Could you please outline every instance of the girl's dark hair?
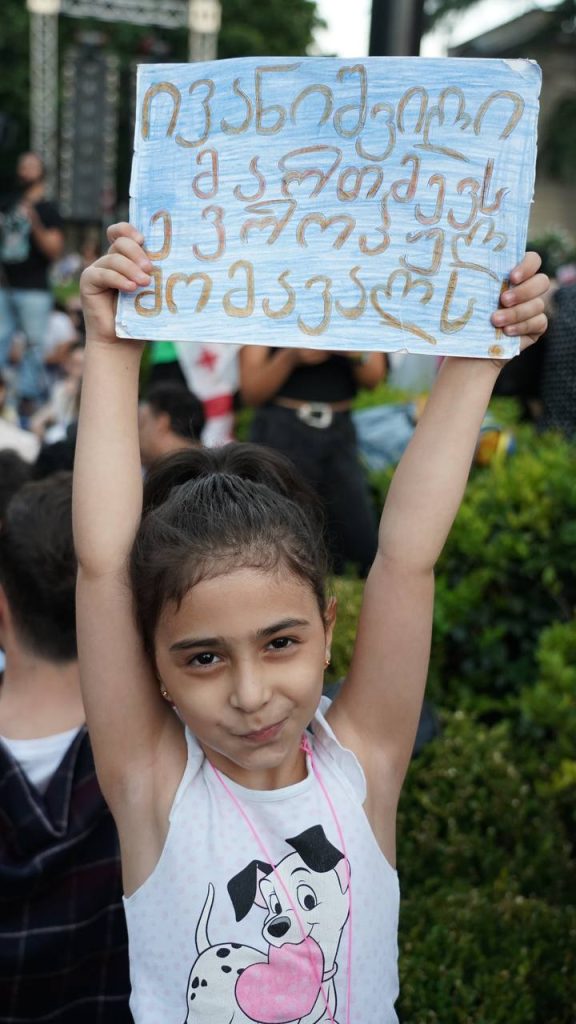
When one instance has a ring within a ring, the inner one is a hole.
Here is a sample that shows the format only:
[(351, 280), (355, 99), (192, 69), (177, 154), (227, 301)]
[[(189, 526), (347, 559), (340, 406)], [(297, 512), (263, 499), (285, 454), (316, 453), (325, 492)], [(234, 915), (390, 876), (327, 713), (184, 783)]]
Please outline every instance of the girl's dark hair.
[(143, 516), (131, 553), (130, 573), (138, 620), (146, 650), (154, 658), (154, 635), (163, 608), (169, 601), (179, 604), (189, 589), (201, 580), (225, 574), (236, 569), (249, 567), (269, 571), (281, 566), (311, 585), (323, 617), (326, 609), (325, 583), (327, 559), (323, 536), (323, 517), (318, 499), (287, 458), (272, 449), (247, 443), (233, 443), (219, 448), (186, 449), (157, 461), (146, 478), (144, 489)]

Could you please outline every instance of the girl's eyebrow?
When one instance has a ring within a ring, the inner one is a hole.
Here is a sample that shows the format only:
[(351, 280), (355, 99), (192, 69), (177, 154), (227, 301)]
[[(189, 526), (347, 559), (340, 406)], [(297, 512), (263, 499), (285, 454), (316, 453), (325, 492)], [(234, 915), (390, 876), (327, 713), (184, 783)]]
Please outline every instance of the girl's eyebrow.
[(309, 621), (304, 619), (288, 618), (258, 630), (256, 636), (259, 638), (263, 638), (271, 635), (277, 632), (298, 627), (305, 627), (310, 625)]
[(208, 637), (204, 638), (186, 638), (171, 645), (169, 649), (170, 652), (183, 650), (187, 650), (193, 648), (199, 648), (224, 646), (224, 639), (221, 637)]
[[(186, 638), (171, 645), (169, 649), (170, 652), (199, 648), (214, 647), (222, 647), (226, 646), (226, 642), (225, 638), (216, 636), (217, 637)], [(283, 630), (310, 626), (309, 620), (293, 618), (288, 618), (259, 629), (256, 633), (256, 638), (259, 639), (265, 638)]]

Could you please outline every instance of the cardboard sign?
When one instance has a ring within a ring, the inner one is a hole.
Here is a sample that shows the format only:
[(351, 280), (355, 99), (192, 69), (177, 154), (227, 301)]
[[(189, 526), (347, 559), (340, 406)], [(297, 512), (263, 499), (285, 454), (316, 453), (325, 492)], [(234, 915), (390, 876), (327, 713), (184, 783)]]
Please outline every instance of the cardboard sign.
[(152, 286), (120, 299), (116, 327), (122, 337), (307, 347), (335, 350), (400, 350), (441, 355), (510, 356), (519, 346), (488, 323), (510, 270), (523, 255), (534, 182), (540, 69), (525, 60), (373, 58), (353, 62), (329, 58), (283, 58), (139, 66), (135, 147), (131, 184), (131, 220), (143, 233), (154, 268)]

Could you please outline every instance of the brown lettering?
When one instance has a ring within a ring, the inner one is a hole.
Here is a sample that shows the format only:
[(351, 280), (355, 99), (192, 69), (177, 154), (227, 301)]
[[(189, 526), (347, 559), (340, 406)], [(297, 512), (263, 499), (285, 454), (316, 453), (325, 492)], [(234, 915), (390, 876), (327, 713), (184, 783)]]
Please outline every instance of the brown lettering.
[[(391, 187), (390, 192), (396, 202), (404, 203), (412, 201), (416, 193), (419, 177), (419, 172), (421, 161), (417, 155), (407, 154), (401, 159), (401, 165), (405, 166), (410, 163), (412, 164), (412, 172), (409, 179), (399, 179), (394, 182)], [(404, 193), (400, 192), (402, 188), (405, 189)]]
[[(153, 280), (153, 288), (141, 291), (135, 297), (135, 310), (138, 315), (145, 317), (154, 317), (159, 315), (162, 310), (163, 275), (162, 268), (153, 268), (150, 274)], [(153, 306), (151, 307), (144, 305), (143, 301), (146, 296), (153, 296)]]
[(216, 247), (213, 253), (202, 253), (196, 243), (192, 246), (193, 252), (197, 259), (204, 261), (213, 261), (219, 259), (224, 254), (226, 246), (226, 236), (225, 227), (223, 222), (224, 214), (224, 210), (222, 206), (211, 205), (203, 209), (202, 214), (202, 219), (205, 220), (212, 214), (213, 218), (212, 224), (216, 233)]
[(310, 224), (315, 224), (319, 226), (322, 233), (335, 224), (343, 222), (344, 226), (333, 243), (333, 248), (340, 249), (345, 243), (354, 229), (356, 224), (355, 218), (345, 215), (338, 215), (328, 218), (320, 213), (310, 213), (301, 220), (298, 226), (296, 234), (298, 244), (304, 247), (308, 246), (305, 238), (306, 231)]
[[(313, 190), (309, 197), (315, 197), (323, 190), (330, 178), (340, 165), (342, 158), (342, 151), (336, 147), (323, 145), (305, 147), (291, 151), (282, 157), (278, 162), (278, 168), (283, 173), (281, 188), (282, 194), (288, 198), (292, 198), (289, 187), (294, 180), (299, 184), (311, 177), (317, 179)], [(327, 153), (334, 154), (334, 160), (326, 171), (316, 168), (311, 168), (303, 170), (295, 169), (291, 170), (287, 168), (287, 161), (311, 154), (320, 156)]]
[(523, 97), (516, 93), (506, 90), (501, 90), (493, 93), (482, 103), (476, 115), (474, 122), (474, 129), (476, 136), (481, 133), (483, 120), (487, 112), (491, 105), (501, 99), (506, 99), (511, 101), (513, 106), (513, 110), (505, 127), (499, 137), (501, 139), (509, 137), (520, 120), (524, 111), (525, 103)]
[[(351, 166), (343, 169), (339, 175), (337, 187), (337, 198), (341, 201), (353, 201), (358, 197), (363, 186), (364, 178), (368, 175), (375, 175), (375, 180), (367, 192), (366, 198), (370, 199), (375, 197), (383, 181), (383, 170), (379, 167), (367, 167), (359, 168)], [(351, 189), (346, 188), (347, 178), (353, 177), (354, 183)]]
[[(218, 191), (219, 183), (219, 176), (218, 153), (215, 149), (206, 149), (201, 151), (197, 154), (196, 161), (199, 167), (202, 163), (204, 156), (208, 155), (211, 162), (211, 167), (209, 171), (205, 171), (198, 174), (193, 178), (192, 185), (192, 191), (199, 199), (204, 200), (214, 198)], [(209, 182), (208, 188), (204, 189), (200, 187), (200, 182), (207, 178)]]
[(158, 261), (167, 258), (171, 251), (172, 237), (172, 222), (170, 213), (165, 210), (160, 210), (153, 215), (150, 219), (150, 226), (161, 220), (163, 225), (163, 240), (161, 248), (155, 251), (151, 251), (147, 246), (146, 250), (146, 254), (151, 261)]
[(472, 299), (468, 300), (467, 306), (465, 312), (460, 316), (450, 320), (450, 310), (454, 297), (458, 281), (458, 272), (454, 271), (450, 274), (441, 314), (441, 331), (448, 334), (455, 333), (463, 329), (472, 317), (474, 311), (476, 300)]
[(201, 103), (204, 115), (204, 119), (203, 132), (200, 138), (194, 141), (184, 139), (181, 135), (177, 135), (175, 140), (179, 146), (190, 148), (195, 148), (203, 144), (207, 139), (210, 133), (211, 127), (211, 109), (210, 102), (214, 94), (215, 89), (214, 82), (210, 79), (199, 79), (192, 83), (189, 88), (189, 95), (192, 96), (194, 91), (200, 86), (204, 86), (207, 90), (206, 95), (202, 98)]
[[(223, 307), (226, 314), (231, 317), (238, 318), (246, 318), (251, 316), (254, 310), (255, 299), (254, 269), (251, 262), (246, 260), (238, 260), (229, 267), (228, 274), (230, 281), (235, 277), (237, 270), (243, 270), (245, 274), (245, 283), (243, 288), (237, 288), (231, 289), (223, 296)], [(240, 306), (235, 305), (232, 301), (232, 296), (243, 291), (245, 292), (244, 304)]]
[(410, 244), (418, 244), (422, 239), (433, 240), (433, 249), (430, 262), (430, 266), (423, 266), (410, 262), (405, 255), (400, 258), (400, 263), (409, 270), (421, 274), (428, 275), (432, 275), (437, 273), (440, 267), (444, 250), (445, 231), (439, 228), (433, 228), (425, 231), (409, 232), (406, 237), (406, 241)]
[(197, 272), (189, 275), (182, 273), (174, 273), (169, 276), (166, 286), (166, 300), (169, 311), (173, 314), (179, 313), (173, 295), (176, 284), (183, 283), (187, 286), (200, 279), (203, 282), (201, 291), (196, 304), (195, 313), (200, 313), (206, 306), (209, 300), (212, 288), (212, 279), (208, 274), (201, 272)]
[(387, 113), (387, 119), (383, 122), (388, 131), (388, 142), (384, 151), (380, 154), (374, 154), (370, 153), (365, 149), (363, 141), (360, 137), (356, 140), (355, 147), (357, 154), (363, 159), (376, 162), (381, 162), (388, 158), (394, 149), (396, 138), (396, 128), (394, 120), (395, 112), (394, 107), (390, 104), (386, 102), (375, 103), (371, 110), (370, 116), (374, 119), (382, 112)]
[(259, 157), (256, 156), (251, 159), (249, 166), (249, 172), (256, 178), (257, 186), (255, 193), (251, 196), (243, 195), (240, 185), (236, 185), (233, 193), (236, 199), (242, 202), (254, 202), (262, 198), (266, 189), (266, 181), (264, 177), (258, 169), (258, 163)]
[(416, 207), (415, 212), (416, 219), (421, 223), (427, 225), (432, 225), (440, 221), (442, 217), (445, 197), (446, 185), (446, 181), (444, 175), (440, 174), (433, 174), (428, 181), (428, 187), (437, 186), (438, 190), (434, 211), (430, 216), (425, 216), (419, 203)]
[(167, 137), (173, 134), (176, 125), (181, 103), (181, 96), (179, 91), (172, 83), (166, 82), (162, 82), (151, 86), (147, 90), (143, 100), (141, 126), (141, 134), (144, 139), (149, 139), (151, 108), (153, 98), (162, 93), (168, 94), (171, 98), (173, 102), (172, 114), (166, 132)]
[(324, 108), (317, 126), (321, 126), (327, 122), (332, 114), (333, 104), (333, 99), (332, 90), (326, 85), (316, 84), (318, 85), (310, 85), (301, 91), (292, 104), (290, 110), (290, 116), (292, 123), (296, 123), (296, 114), (301, 103), (310, 96), (315, 95), (319, 95), (323, 97), (324, 103)]
[(366, 308), (367, 302), (367, 294), (366, 289), (358, 276), (361, 266), (355, 266), (349, 272), (349, 276), (360, 292), (360, 297), (358, 303), (352, 307), (344, 307), (338, 299), (335, 303), (336, 309), (341, 316), (349, 320), (355, 320), (360, 318), (363, 314)]
[[(255, 95), (256, 99), (255, 112), (255, 118), (256, 130), (258, 134), (269, 135), (277, 134), (285, 124), (286, 118), (286, 109), (279, 105), (263, 106), (262, 88), (263, 88), (263, 75), (287, 74), (298, 69), (301, 64), (259, 66), (255, 68)], [(265, 125), (262, 118), (273, 113), (277, 115), (273, 124)]]
[(232, 126), (224, 119), (221, 120), (221, 130), (226, 134), (237, 135), (247, 131), (252, 120), (253, 112), (253, 105), (251, 100), (247, 94), (240, 88), (240, 78), (235, 78), (233, 85), (233, 92), (246, 104), (246, 112), (244, 120), (239, 126)]
[[(363, 129), (366, 121), (367, 111), (367, 78), (365, 65), (358, 64), (353, 66), (340, 68), (337, 73), (337, 80), (342, 81), (347, 77), (354, 75), (359, 75), (360, 93), (358, 102), (342, 106), (334, 113), (334, 127), (338, 134), (346, 138), (352, 138), (358, 135)], [(354, 112), (356, 116), (356, 123), (350, 128), (344, 128), (344, 115), (348, 112)]]
[[(251, 218), (244, 222), (240, 230), (240, 239), (247, 242), (250, 231), (255, 228), (260, 231), (271, 226), (273, 229), (267, 240), (267, 244), (272, 245), (278, 238), (291, 219), (297, 207), (296, 201), (291, 199), (281, 199), (279, 200), (270, 200), (252, 204), (246, 207), (247, 212), (256, 212), (259, 216)], [(285, 213), (281, 217), (274, 215), (274, 209), (285, 207)]]
[(303, 333), (310, 336), (317, 336), (325, 332), (329, 325), (331, 316), (332, 302), (331, 290), (332, 282), (331, 278), (320, 275), (316, 275), (305, 282), (305, 288), (309, 289), (319, 282), (324, 284), (322, 293), (323, 303), (323, 317), (317, 325), (311, 325), (307, 324), (303, 321), (302, 317), (298, 317), (298, 326)]
[(283, 287), (287, 294), (287, 299), (285, 303), (280, 309), (275, 311), (271, 309), (270, 303), (268, 298), (263, 298), (262, 307), (265, 315), (273, 319), (282, 319), (291, 314), (294, 310), (296, 302), (296, 293), (294, 289), (288, 282), (288, 277), (291, 272), (285, 269), (278, 278), (278, 283)]

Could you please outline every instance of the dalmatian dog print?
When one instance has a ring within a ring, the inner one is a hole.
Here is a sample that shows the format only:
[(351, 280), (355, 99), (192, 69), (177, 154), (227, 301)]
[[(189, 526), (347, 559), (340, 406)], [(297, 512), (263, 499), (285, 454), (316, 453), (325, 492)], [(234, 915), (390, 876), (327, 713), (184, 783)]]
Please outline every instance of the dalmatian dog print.
[(336, 1024), (337, 996), (334, 980), (338, 968), (337, 957), (342, 935), (349, 917), (349, 862), (329, 841), (318, 824), (285, 842), (293, 850), (274, 866), (254, 860), (228, 882), (228, 891), (238, 923), (256, 906), (266, 912), (261, 934), (267, 947), (264, 951), (233, 941), (211, 944), (208, 935), (209, 920), (214, 900), (214, 888), (211, 883), (196, 929), (197, 956), (188, 979), (186, 1024)]

